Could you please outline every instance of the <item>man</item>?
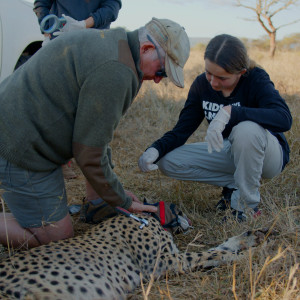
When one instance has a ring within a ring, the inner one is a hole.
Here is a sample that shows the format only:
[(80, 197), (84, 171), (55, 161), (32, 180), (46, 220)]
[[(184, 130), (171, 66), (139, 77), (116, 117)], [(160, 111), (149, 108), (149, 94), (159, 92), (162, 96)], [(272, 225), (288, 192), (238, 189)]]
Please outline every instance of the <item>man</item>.
[(2, 195), (12, 214), (0, 214), (0, 243), (14, 246), (33, 247), (73, 236), (73, 230), (70, 216), (68, 215), (65, 189), (61, 166), (73, 157), (95, 191), (105, 202), (114, 207), (119, 206), (133, 212), (156, 211), (155, 207), (142, 205), (137, 197), (129, 192), (125, 192), (113, 169), (109, 144), (120, 119), (125, 113), (140, 89), (143, 80), (152, 80), (158, 84), (166, 75), (176, 86), (183, 87), (183, 67), (189, 56), (189, 41), (186, 33), (180, 25), (170, 20), (154, 18), (139, 30), (127, 32), (123, 29), (75, 31), (63, 34), (41, 49), (25, 64), (0, 84), (0, 176)]

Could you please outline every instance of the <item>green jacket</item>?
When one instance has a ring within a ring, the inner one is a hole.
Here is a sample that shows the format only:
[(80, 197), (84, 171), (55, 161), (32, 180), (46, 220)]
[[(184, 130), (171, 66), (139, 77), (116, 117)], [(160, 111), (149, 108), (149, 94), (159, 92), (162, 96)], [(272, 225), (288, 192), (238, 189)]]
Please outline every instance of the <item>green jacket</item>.
[(101, 197), (112, 206), (119, 206), (127, 208), (131, 205), (131, 198), (126, 196), (122, 186), (112, 168), (109, 144), (113, 137), (113, 133), (119, 122), (137, 94), (141, 84), (142, 74), (139, 68), (139, 48), (138, 31), (127, 33), (124, 29), (101, 30), (91, 29), (67, 33), (57, 38), (41, 49), (26, 63), (0, 84), (0, 156), (20, 167), (34, 171), (50, 171), (67, 162), (70, 158), (74, 157), (86, 178)]

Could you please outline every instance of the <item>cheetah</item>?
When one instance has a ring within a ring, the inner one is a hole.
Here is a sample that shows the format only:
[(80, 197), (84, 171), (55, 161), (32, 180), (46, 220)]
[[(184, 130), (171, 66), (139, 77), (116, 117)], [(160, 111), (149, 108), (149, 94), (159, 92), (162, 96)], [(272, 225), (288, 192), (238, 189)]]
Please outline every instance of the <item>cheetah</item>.
[(140, 227), (138, 222), (123, 215), (119, 215), (94, 226), (83, 235), (65, 240), (54, 242), (26, 251), (18, 253), (0, 262), (0, 298), (5, 299), (83, 300), (108, 299), (126, 299), (126, 295), (140, 285), (141, 279), (149, 280), (152, 273), (157, 278), (169, 272), (179, 273), (213, 267), (239, 259), (242, 251), (259, 244), (267, 231), (249, 231), (238, 236), (233, 237), (217, 247), (201, 252), (180, 252), (173, 241), (172, 235), (161, 226), (159, 222), (151, 216), (143, 216), (148, 222), (148, 226)]

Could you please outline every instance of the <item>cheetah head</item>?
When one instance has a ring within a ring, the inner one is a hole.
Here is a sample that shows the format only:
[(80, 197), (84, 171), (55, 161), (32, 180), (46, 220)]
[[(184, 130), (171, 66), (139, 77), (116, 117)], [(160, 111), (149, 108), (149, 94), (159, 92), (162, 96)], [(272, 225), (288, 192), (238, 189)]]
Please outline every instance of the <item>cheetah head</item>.
[(148, 201), (145, 197), (144, 201), (144, 205), (153, 205), (157, 207), (157, 212), (155, 213), (150, 213), (154, 218), (158, 220), (165, 230), (169, 231), (172, 235), (178, 234), (186, 231), (192, 227), (191, 222), (183, 212), (179, 210), (177, 206), (175, 204), (162, 201), (155, 203), (148, 203)]

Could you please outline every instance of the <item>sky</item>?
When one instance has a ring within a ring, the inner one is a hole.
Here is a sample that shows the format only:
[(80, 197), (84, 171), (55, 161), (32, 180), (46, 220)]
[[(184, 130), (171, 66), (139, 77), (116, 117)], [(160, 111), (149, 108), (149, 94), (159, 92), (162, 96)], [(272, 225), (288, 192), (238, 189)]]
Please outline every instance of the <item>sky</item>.
[[(242, 38), (261, 38), (267, 34), (257, 21), (246, 21), (245, 19), (252, 19), (255, 17), (254, 12), (248, 9), (234, 6), (235, 0), (122, 0), (123, 6), (119, 13), (119, 17), (110, 27), (120, 26), (132, 30), (139, 28), (149, 21), (153, 17), (170, 19), (178, 23), (184, 27), (189, 37), (206, 37), (211, 38), (217, 34), (226, 33)], [(285, 11), (280, 12), (274, 18), (275, 27), (292, 21), (300, 18), (300, 0), (299, 5), (292, 7)], [(300, 21), (298, 23), (284, 27), (278, 30), (277, 35), (277, 39), (281, 39), (285, 36), (295, 33), (300, 33)], [(255, 0), (248, 0), (247, 3), (255, 3)]]
[[(211, 38), (218, 34), (225, 33), (233, 35), (242, 38), (248, 38), (253, 39), (261, 38), (267, 35), (266, 31), (262, 27), (257, 20), (253, 21), (248, 21), (244, 19), (255, 19), (254, 11), (241, 7), (234, 6), (235, 0), (122, 0), (122, 8), (119, 13), (118, 19), (112, 23), (111, 28), (120, 26), (130, 30), (135, 30), (150, 21), (152, 17), (161, 18), (166, 18), (175, 21), (184, 27), (189, 37)], [(290, 7), (286, 10), (278, 13), (273, 18), (275, 27), (300, 19), (300, 0), (299, 5)], [(288, 35), (295, 33), (300, 33), (300, 22), (281, 28), (277, 31), (277, 39), (279, 40)], [(244, 0), (244, 2), (254, 4), (256, 0)], [(27, 0), (32, 2), (35, 0)]]

